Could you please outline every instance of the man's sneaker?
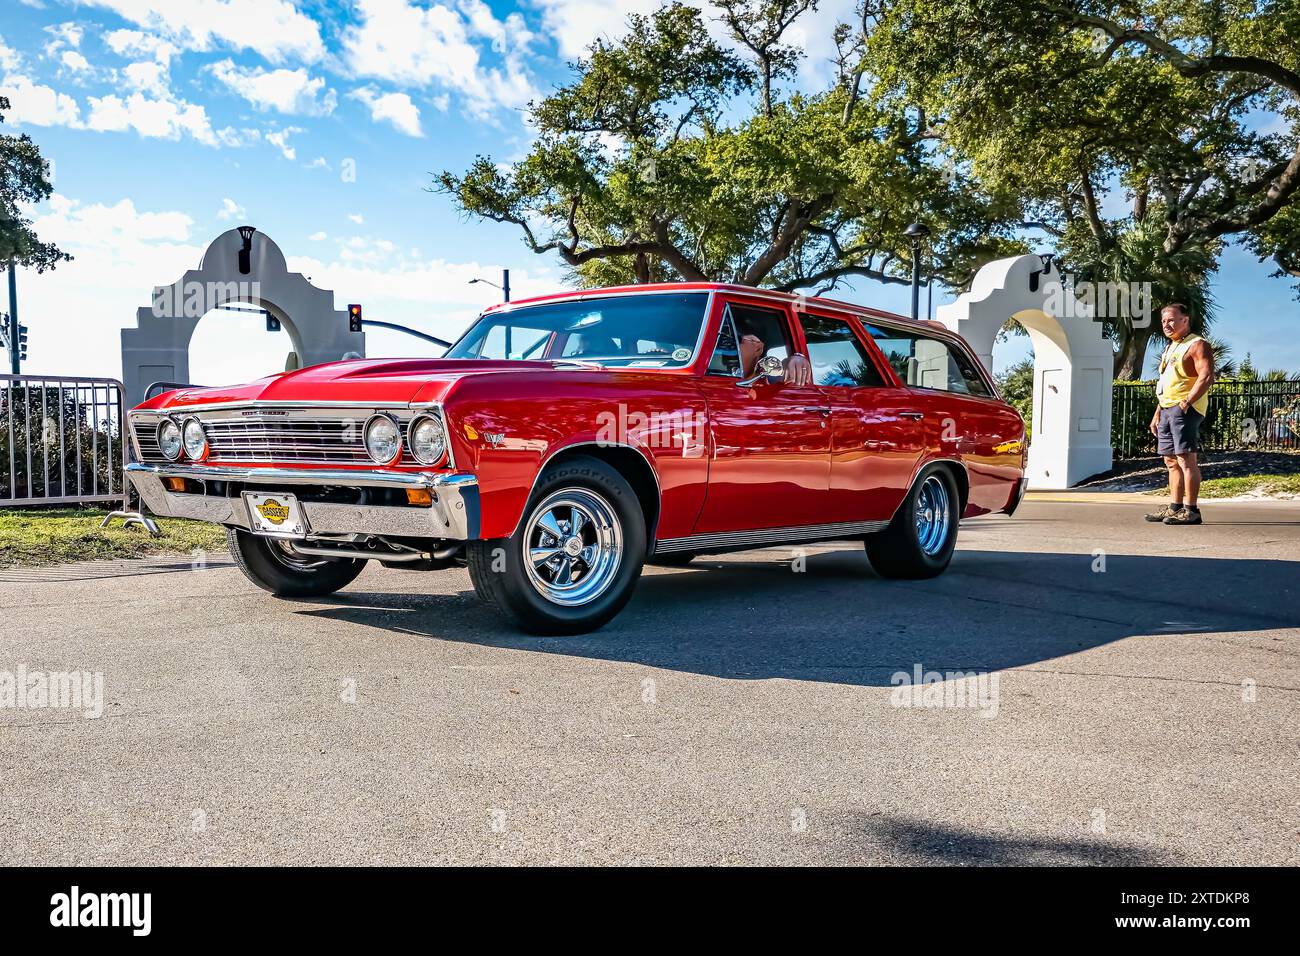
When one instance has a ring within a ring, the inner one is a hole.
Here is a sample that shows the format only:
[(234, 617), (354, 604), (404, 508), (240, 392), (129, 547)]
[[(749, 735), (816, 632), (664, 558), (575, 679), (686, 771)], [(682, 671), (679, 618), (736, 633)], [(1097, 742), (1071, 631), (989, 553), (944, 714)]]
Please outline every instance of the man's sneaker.
[(1202, 519), (1199, 511), (1194, 511), (1185, 507), (1163, 519), (1163, 523), (1167, 525), (1198, 525), (1202, 524)]
[(1181, 509), (1174, 509), (1169, 505), (1165, 505), (1156, 511), (1145, 515), (1145, 520), (1149, 522), (1162, 522), (1166, 519), (1176, 514)]

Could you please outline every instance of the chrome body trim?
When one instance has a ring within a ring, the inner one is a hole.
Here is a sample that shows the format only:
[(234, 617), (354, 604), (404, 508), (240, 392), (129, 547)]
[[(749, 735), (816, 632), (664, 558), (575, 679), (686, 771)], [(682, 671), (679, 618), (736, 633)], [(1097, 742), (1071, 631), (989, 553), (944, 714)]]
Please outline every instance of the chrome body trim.
[[(237, 402), (199, 404), (172, 408), (135, 409), (127, 414), (128, 430), (138, 459), (145, 462), (156, 456), (157, 437), (151, 437), (152, 448), (141, 447), (137, 423), (146, 428), (152, 424), (155, 432), (162, 420), (195, 417), (205, 429), (211, 459), (239, 464), (254, 462), (305, 464), (373, 464), (364, 443), (364, 426), (375, 414), (388, 414), (397, 421), (404, 436), (409, 422), (392, 416), (391, 411), (409, 412), (414, 417), (425, 413), (441, 421), (447, 450), (443, 466), (455, 470), (455, 454), (451, 444), (451, 432), (443, 402), (337, 402), (241, 400)], [(321, 419), (330, 422), (339, 411), (354, 411), (361, 424), (357, 431), (360, 438), (355, 447), (334, 441), (329, 434), (308, 434), (292, 437), (275, 433), (268, 425), (303, 423)], [(243, 434), (232, 433), (216, 439), (209, 429), (224, 430), (241, 424), (239, 419), (206, 419), (202, 416), (212, 411), (229, 411), (241, 409), (261, 409), (302, 413), (294, 417), (277, 418), (270, 423), (251, 420), (243, 425)], [(300, 458), (278, 457), (271, 452), (262, 457), (251, 457), (251, 449), (240, 446), (232, 449), (238, 457), (226, 458), (221, 455), (242, 439), (243, 444), (273, 439), (279, 440), (286, 451), (317, 450), (334, 457)], [(408, 456), (404, 447), (401, 458), (406, 465), (422, 465), (412, 456)], [(353, 457), (342, 459), (344, 452)]]
[(428, 560), (433, 557), (432, 553), (413, 550), (390, 552), (338, 546), (323, 547), (291, 541), (288, 548), (296, 554), (307, 556), (322, 556), (336, 559), (345, 558), (367, 560), (377, 560), (385, 562), (410, 562)]
[(712, 548), (723, 549), (745, 548), (787, 543), (826, 540), (869, 534), (882, 530), (888, 526), (889, 521), (867, 521), (753, 530), (748, 531), (701, 534), (678, 538), (656, 540), (654, 554), (690, 551), (706, 552)]
[[(658, 500), (658, 517), (662, 512), (662, 489), (660, 485), (658, 473), (652, 461), (642, 450), (634, 446), (623, 443), (590, 441), (566, 445), (553, 451), (541, 462), (525, 500), (524, 508), (508, 537), (514, 537), (524, 519), (528, 504), (537, 490), (538, 483), (547, 466), (555, 457), (571, 450), (588, 447), (611, 448), (624, 448), (638, 453), (649, 468), (655, 483), (656, 496)], [(655, 529), (650, 529), (652, 538)]]
[(229, 409), (245, 407), (328, 409), (353, 408), (390, 408), (403, 409), (411, 407), (410, 403), (397, 401), (375, 402), (365, 402), (337, 400), (290, 400), (237, 399), (226, 401), (188, 404), (147, 409), (136, 407), (129, 412), (133, 415), (167, 415), (214, 409)]
[(375, 470), (341, 471), (332, 470), (220, 467), (196, 465), (153, 465), (134, 463), (127, 465), (127, 476), (151, 511), (162, 516), (185, 518), (249, 529), (249, 518), (240, 498), (170, 492), (163, 486), (163, 477), (179, 477), (202, 481), (231, 481), (256, 486), (317, 486), (366, 487), (429, 490), (433, 501), (430, 507), (347, 504), (299, 500), (313, 534), (375, 534), (459, 540), (478, 539), (481, 526), (477, 477), (465, 473), (412, 473)]

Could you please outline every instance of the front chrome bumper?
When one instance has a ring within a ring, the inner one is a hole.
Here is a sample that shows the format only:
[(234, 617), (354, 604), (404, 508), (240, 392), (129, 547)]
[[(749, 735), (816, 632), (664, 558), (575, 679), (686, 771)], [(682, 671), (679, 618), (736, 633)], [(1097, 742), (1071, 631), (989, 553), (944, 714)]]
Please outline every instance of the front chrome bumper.
[(479, 489), (476, 476), (458, 473), (415, 473), (379, 470), (336, 470), (224, 467), (182, 464), (163, 465), (128, 463), (125, 473), (150, 511), (163, 516), (193, 519), (248, 529), (251, 524), (242, 498), (172, 492), (163, 487), (163, 477), (179, 477), (201, 481), (239, 482), (249, 486), (280, 487), (291, 485), (423, 489), (431, 493), (432, 507), (393, 506), (300, 501), (312, 534), (374, 534), (460, 540), (478, 539), (480, 532)]

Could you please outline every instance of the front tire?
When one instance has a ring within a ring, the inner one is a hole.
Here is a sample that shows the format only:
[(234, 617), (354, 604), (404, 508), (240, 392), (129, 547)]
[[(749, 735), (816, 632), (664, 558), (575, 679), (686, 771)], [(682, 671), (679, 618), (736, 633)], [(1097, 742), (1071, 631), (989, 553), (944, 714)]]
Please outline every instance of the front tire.
[(897, 579), (922, 579), (935, 577), (946, 569), (954, 551), (961, 511), (961, 501), (952, 474), (941, 466), (932, 466), (920, 474), (886, 530), (870, 536), (865, 541), (866, 552), (872, 566), (881, 577)]
[(646, 547), (646, 531), (641, 506), (631, 485), (610, 464), (582, 455), (546, 467), (512, 537), (468, 542), (466, 551), (471, 580), (479, 596), (522, 629), (534, 634), (563, 635), (594, 631), (614, 617), (630, 599), (643, 566)]
[(365, 567), (365, 560), (320, 558), (292, 555), (281, 542), (230, 527), (228, 531), (229, 549), (235, 563), (249, 580), (260, 588), (282, 597), (315, 597), (334, 593), (351, 583)]

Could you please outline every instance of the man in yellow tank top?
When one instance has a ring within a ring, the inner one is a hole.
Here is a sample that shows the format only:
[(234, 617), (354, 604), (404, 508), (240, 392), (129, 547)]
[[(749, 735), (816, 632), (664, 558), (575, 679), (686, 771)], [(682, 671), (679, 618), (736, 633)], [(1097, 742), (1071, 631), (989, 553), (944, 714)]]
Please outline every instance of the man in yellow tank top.
[(1208, 392), (1214, 378), (1213, 354), (1208, 342), (1190, 331), (1190, 317), (1184, 304), (1177, 303), (1166, 306), (1161, 313), (1162, 330), (1171, 343), (1161, 358), (1156, 411), (1149, 428), (1158, 439), (1157, 450), (1163, 457), (1168, 471), (1171, 503), (1146, 516), (1146, 520), (1173, 525), (1197, 525), (1203, 523), (1197, 503), (1201, 474), (1196, 455), (1200, 448), (1199, 430), (1208, 408)]

